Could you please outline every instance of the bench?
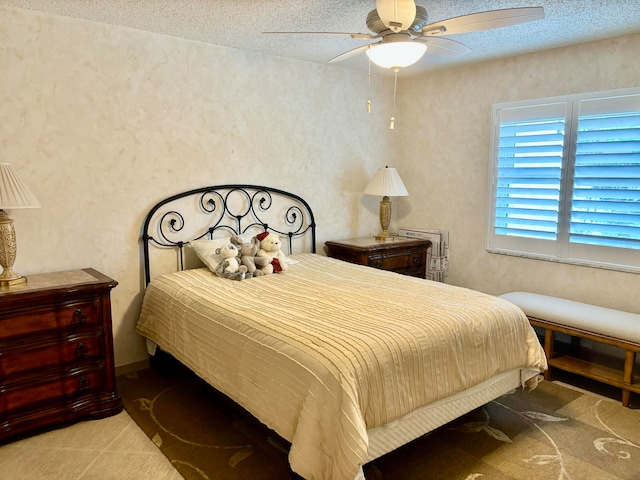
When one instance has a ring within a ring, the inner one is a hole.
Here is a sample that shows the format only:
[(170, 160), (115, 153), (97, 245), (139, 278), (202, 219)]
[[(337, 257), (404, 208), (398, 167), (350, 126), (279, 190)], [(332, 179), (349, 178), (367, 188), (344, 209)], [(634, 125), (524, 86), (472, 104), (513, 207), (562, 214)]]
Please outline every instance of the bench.
[[(544, 374), (545, 379), (550, 379), (552, 367), (593, 379), (622, 389), (622, 406), (629, 407), (631, 392), (640, 393), (640, 383), (635, 374), (636, 355), (640, 350), (640, 315), (554, 297), (524, 292), (511, 292), (500, 296), (520, 307), (527, 316), (532, 325), (544, 329), (544, 350), (550, 367)], [(623, 369), (602, 365), (573, 355), (579, 345), (581, 338), (621, 348), (625, 351), (625, 360)], [(572, 355), (559, 355), (554, 348), (555, 334), (558, 332), (571, 336)]]

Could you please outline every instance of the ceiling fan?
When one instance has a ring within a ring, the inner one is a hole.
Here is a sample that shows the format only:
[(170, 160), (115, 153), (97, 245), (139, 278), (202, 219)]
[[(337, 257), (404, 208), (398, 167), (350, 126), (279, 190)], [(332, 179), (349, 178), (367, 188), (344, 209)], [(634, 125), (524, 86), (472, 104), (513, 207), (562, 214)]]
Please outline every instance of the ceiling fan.
[(371, 33), (311, 32), (264, 32), (273, 34), (296, 33), (343, 35), (349, 35), (354, 39), (379, 41), (352, 49), (331, 59), (329, 63), (341, 61), (365, 51), (372, 62), (383, 67), (396, 70), (410, 65), (416, 62), (426, 53), (442, 56), (457, 57), (468, 53), (472, 50), (461, 43), (443, 36), (498, 28), (543, 19), (544, 15), (544, 7), (525, 7), (485, 11), (457, 17), (428, 24), (427, 9), (416, 5), (414, 0), (376, 0), (376, 8), (367, 15), (366, 24)]

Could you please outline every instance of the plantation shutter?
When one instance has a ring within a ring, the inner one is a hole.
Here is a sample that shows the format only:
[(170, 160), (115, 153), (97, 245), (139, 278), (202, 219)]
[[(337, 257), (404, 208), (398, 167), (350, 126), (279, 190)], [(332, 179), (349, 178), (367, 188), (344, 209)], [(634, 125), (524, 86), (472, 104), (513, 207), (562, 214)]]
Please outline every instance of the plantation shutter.
[(634, 272), (640, 272), (640, 88), (601, 92), (494, 105), (492, 114), (491, 161), (489, 199), (490, 213), (487, 217), (487, 251), (491, 252)]
[(549, 105), (508, 109), (500, 112), (496, 180), (495, 201), (494, 234), (515, 237), (524, 237), (542, 240), (557, 240), (560, 205), (560, 195), (565, 137), (565, 115), (566, 105), (562, 103)]
[(576, 148), (569, 234), (570, 242), (640, 250), (640, 95), (604, 99), (586, 100), (580, 102)]

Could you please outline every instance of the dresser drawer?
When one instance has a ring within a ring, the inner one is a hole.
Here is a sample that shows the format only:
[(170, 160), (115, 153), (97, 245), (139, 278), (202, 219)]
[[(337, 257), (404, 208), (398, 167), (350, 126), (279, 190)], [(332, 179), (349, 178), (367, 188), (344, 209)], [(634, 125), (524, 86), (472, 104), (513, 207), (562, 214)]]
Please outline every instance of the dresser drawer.
[(116, 387), (113, 353), (113, 341), (110, 292), (118, 284), (115, 280), (91, 268), (30, 275), (27, 282), (12, 286), (0, 286), (0, 444), (28, 435), (89, 418), (102, 418), (122, 411), (122, 402)]
[(60, 402), (66, 402), (99, 392), (105, 388), (107, 374), (104, 361), (96, 364), (48, 375), (44, 375), (34, 381), (24, 382), (18, 382), (10, 384), (0, 385), (0, 419), (9, 413), (16, 414), (39, 407), (46, 406)]
[(10, 377), (14, 378), (25, 375), (39, 375), (47, 371), (67, 369), (75, 364), (105, 358), (104, 333), (101, 329), (97, 331), (71, 335), (62, 338), (52, 337), (41, 341), (15, 342), (12, 346), (3, 347), (0, 351), (0, 383), (6, 383), (6, 379)]
[(412, 270), (422, 271), (424, 264), (424, 255), (423, 250), (419, 249), (420, 250), (413, 249), (415, 250), (397, 251), (389, 252), (385, 254), (371, 254), (368, 258), (368, 265), (376, 268), (404, 273), (405, 271)]
[(33, 335), (35, 331), (40, 334), (56, 331), (79, 330), (95, 327), (101, 324), (101, 307), (100, 296), (81, 300), (40, 306), (41, 307), (24, 308), (0, 312), (0, 340), (27, 335)]

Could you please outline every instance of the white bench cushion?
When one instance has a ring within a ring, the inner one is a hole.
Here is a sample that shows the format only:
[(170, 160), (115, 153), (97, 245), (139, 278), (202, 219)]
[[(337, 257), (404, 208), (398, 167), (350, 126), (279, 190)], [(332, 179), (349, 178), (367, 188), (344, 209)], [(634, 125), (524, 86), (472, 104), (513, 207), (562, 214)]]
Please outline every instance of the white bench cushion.
[(526, 315), (571, 327), (580, 329), (607, 336), (640, 344), (640, 315), (549, 296), (525, 292), (511, 292), (499, 296), (509, 301), (520, 307)]

